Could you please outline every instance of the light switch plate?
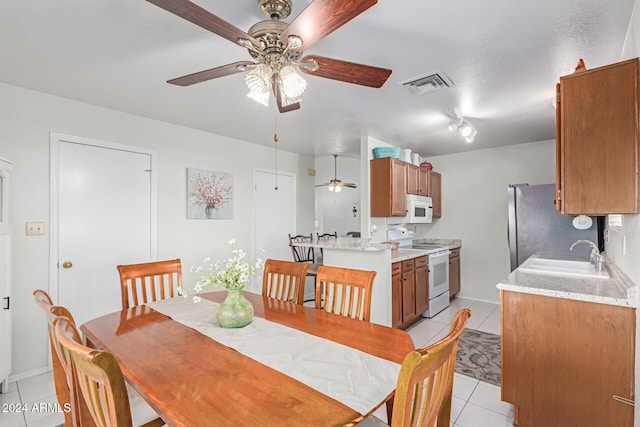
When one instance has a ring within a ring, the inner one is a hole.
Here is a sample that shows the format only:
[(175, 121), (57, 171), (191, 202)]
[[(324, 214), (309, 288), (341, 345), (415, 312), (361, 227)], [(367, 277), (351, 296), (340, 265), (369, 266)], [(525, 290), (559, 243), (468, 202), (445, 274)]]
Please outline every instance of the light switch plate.
[(27, 222), (26, 225), (26, 235), (29, 236), (33, 236), (44, 235), (44, 222)]

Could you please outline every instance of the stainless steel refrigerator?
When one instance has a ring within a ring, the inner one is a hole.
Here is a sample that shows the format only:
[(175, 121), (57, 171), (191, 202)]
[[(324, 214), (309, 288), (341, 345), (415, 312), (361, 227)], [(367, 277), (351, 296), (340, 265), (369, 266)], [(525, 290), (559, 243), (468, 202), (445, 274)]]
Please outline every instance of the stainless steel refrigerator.
[(588, 229), (576, 229), (573, 224), (574, 216), (560, 214), (555, 208), (555, 184), (536, 185), (518, 184), (509, 186), (509, 223), (508, 236), (512, 271), (533, 254), (556, 256), (582, 257), (588, 260), (591, 249), (588, 245), (577, 245), (572, 252), (568, 249), (574, 242), (581, 239), (589, 240), (600, 246), (598, 239), (599, 219), (591, 216), (592, 224)]

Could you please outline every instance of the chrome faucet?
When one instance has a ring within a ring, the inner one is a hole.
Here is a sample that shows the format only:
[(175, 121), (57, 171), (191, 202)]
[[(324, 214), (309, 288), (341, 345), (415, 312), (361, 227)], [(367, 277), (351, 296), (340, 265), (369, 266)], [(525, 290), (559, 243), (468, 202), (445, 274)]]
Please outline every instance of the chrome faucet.
[(604, 257), (600, 253), (598, 246), (593, 242), (589, 240), (578, 240), (570, 246), (571, 252), (575, 246), (579, 244), (585, 244), (589, 245), (592, 249), (590, 256), (590, 262), (594, 267), (596, 271), (600, 272), (604, 271)]

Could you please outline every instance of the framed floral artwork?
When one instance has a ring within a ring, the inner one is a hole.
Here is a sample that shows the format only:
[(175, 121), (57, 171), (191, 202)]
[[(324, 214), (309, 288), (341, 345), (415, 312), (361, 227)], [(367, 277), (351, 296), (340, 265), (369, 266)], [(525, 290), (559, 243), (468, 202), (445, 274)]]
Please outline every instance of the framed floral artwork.
[(232, 174), (199, 169), (187, 168), (187, 219), (231, 219), (233, 212), (233, 179)]

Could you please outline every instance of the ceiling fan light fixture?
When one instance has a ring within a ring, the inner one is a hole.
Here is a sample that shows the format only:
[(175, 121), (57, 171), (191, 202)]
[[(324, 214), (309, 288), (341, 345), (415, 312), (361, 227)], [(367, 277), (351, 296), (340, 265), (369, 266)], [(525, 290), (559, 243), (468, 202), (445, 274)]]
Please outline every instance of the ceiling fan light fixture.
[(278, 74), (279, 84), (283, 106), (290, 105), (300, 101), (303, 93), (306, 88), (306, 82), (296, 71), (292, 66), (288, 65), (283, 67)]
[(245, 76), (245, 83), (249, 90), (248, 97), (268, 107), (268, 102), (271, 89), (271, 79), (272, 71), (271, 67), (265, 64), (259, 64)]
[(296, 49), (302, 46), (303, 42), (301, 38), (299, 36), (295, 35), (289, 35), (287, 39), (288, 40), (286, 49), (287, 51), (291, 49)]

